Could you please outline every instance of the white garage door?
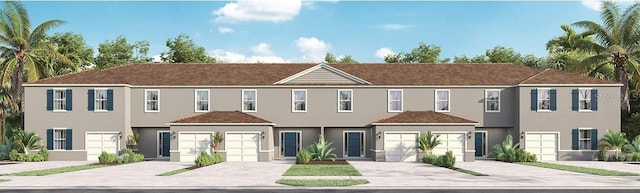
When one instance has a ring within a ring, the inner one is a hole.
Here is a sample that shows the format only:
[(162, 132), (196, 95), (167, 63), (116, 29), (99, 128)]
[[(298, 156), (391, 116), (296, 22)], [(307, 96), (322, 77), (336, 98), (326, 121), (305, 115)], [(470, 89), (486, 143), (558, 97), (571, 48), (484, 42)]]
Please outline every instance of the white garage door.
[(181, 162), (190, 161), (194, 161), (200, 153), (204, 151), (210, 154), (210, 143), (211, 133), (179, 133), (179, 142), (180, 160)]
[(110, 153), (117, 154), (119, 138), (117, 133), (86, 133), (86, 141), (87, 161), (98, 161), (98, 158), (103, 151)]
[(225, 139), (226, 157), (227, 161), (232, 162), (258, 162), (259, 140), (259, 133), (227, 133)]
[(385, 136), (384, 146), (385, 152), (385, 160), (390, 162), (405, 161), (417, 161), (417, 150), (415, 149), (418, 133), (386, 133)]
[(536, 155), (539, 161), (557, 161), (557, 133), (527, 133), (525, 137), (525, 150), (531, 153)]
[(437, 146), (433, 149), (433, 154), (438, 155), (443, 155), (448, 151), (452, 151), (453, 154), (456, 159), (457, 162), (461, 162), (464, 161), (464, 140), (465, 134), (463, 133), (433, 133), (441, 136), (438, 138), (441, 142), (441, 144)]

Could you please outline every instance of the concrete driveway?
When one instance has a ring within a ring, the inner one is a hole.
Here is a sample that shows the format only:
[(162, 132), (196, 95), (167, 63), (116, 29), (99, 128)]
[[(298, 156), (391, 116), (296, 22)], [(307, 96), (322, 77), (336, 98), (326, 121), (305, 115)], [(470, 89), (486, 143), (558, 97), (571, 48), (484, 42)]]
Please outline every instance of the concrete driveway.
[(566, 165), (580, 166), (585, 167), (602, 169), (609, 170), (625, 171), (628, 172), (640, 173), (640, 162), (613, 162), (593, 161), (559, 161), (550, 163), (554, 163)]
[(84, 165), (94, 163), (98, 163), (91, 161), (47, 161), (45, 162), (1, 162), (4, 163), (17, 163), (15, 164), (6, 164), (0, 165), (0, 174), (4, 174), (11, 173), (27, 171), (38, 170), (53, 168), (64, 167), (78, 165)]

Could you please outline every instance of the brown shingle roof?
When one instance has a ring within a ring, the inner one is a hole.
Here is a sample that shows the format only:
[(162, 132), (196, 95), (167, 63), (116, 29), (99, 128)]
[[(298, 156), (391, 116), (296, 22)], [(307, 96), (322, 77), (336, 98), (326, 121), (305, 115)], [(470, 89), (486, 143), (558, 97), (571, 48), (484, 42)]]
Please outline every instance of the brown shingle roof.
[(373, 123), (477, 123), (477, 122), (458, 117), (432, 111), (406, 111), (401, 113), (400, 113), (390, 117), (379, 120)]
[(552, 69), (547, 69), (519, 83), (522, 84), (620, 84), (617, 82), (606, 80), (585, 76), (578, 74)]
[[(229, 86), (272, 85), (278, 81), (317, 65), (312, 63), (302, 64), (134, 64), (102, 70), (91, 70), (35, 81), (28, 84), (125, 84), (141, 86), (202, 86), (206, 85), (215, 86)], [(396, 86), (413, 85), (462, 85), (514, 85), (520, 83), (546, 83), (550, 84), (561, 83), (568, 83), (611, 84), (611, 82), (553, 70), (542, 73), (542, 70), (527, 67), (515, 64), (364, 64), (331, 64), (331, 66), (367, 81), (375, 85), (392, 85)]]
[(200, 114), (189, 117), (184, 118), (170, 122), (171, 123), (270, 123), (272, 122), (250, 115), (242, 112), (236, 111), (214, 111)]

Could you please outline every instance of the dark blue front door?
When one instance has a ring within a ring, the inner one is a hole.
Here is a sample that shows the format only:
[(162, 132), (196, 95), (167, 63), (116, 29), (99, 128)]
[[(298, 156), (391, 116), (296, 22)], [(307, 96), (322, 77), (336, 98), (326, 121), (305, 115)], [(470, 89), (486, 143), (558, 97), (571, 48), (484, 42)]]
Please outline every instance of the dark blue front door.
[(168, 132), (163, 132), (161, 133), (162, 145), (161, 143), (162, 149), (161, 154), (163, 157), (167, 157), (170, 156), (170, 133)]
[(284, 141), (284, 156), (287, 157), (291, 156), (292, 157), (296, 156), (298, 147), (298, 133), (296, 132), (286, 132), (282, 135), (284, 135), (283, 139)]
[(348, 133), (347, 134), (347, 156), (350, 157), (360, 157), (361, 155), (361, 149), (362, 133), (358, 132), (350, 132)]
[(484, 153), (484, 133), (482, 132), (475, 132), (475, 156), (482, 156), (486, 155)]

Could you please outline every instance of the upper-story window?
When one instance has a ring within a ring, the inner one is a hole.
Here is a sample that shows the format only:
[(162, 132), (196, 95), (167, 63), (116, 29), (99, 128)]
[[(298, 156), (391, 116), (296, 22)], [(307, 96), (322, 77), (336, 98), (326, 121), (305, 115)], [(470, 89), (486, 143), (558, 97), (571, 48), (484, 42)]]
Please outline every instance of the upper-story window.
[(449, 112), (450, 110), (450, 90), (446, 89), (436, 89), (435, 92), (435, 103), (436, 108), (435, 111), (438, 112)]
[(95, 89), (94, 92), (94, 110), (97, 111), (106, 111), (107, 109), (107, 89)]
[(551, 89), (537, 89), (538, 106), (538, 110), (551, 110)]
[(586, 110), (590, 111), (591, 109), (591, 89), (579, 89), (579, 110)]
[(292, 90), (292, 112), (306, 112), (307, 110), (307, 90)]
[(573, 89), (572, 92), (572, 111), (586, 112), (597, 111), (598, 109), (598, 91), (597, 89), (585, 88), (581, 88), (577, 89)]
[(353, 112), (352, 104), (353, 96), (353, 91), (349, 89), (342, 89), (338, 90), (338, 112)]
[(388, 112), (402, 112), (403, 110), (403, 90), (399, 89), (389, 89), (388, 92)]
[(242, 90), (242, 111), (245, 112), (256, 112), (257, 110), (257, 91), (253, 89), (244, 89), (246, 90)]
[(209, 111), (210, 103), (209, 104), (210, 97), (209, 90), (202, 89), (199, 89), (195, 90), (195, 112), (207, 112)]
[(485, 90), (485, 111), (488, 112), (500, 112), (500, 95), (501, 91), (497, 89), (489, 89)]
[(56, 111), (63, 111), (67, 110), (66, 107), (66, 101), (67, 97), (66, 93), (66, 89), (54, 89), (53, 104), (53, 110)]
[(146, 90), (145, 91), (145, 112), (159, 112), (159, 101), (160, 103), (159, 94), (159, 90), (155, 89), (148, 89)]

